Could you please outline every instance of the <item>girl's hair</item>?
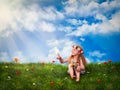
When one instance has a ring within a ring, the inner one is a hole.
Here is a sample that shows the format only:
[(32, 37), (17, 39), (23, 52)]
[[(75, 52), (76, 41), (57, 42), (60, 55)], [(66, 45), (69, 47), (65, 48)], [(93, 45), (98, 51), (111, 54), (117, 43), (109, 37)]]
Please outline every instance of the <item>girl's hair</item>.
[[(78, 56), (77, 62), (81, 63), (80, 62), (81, 59), (85, 67), (86, 63), (86, 60), (83, 54), (83, 53), (80, 53), (79, 58)], [(73, 58), (73, 55), (70, 55), (68, 59), (69, 64)], [(84, 51), (83, 50), (81, 46), (77, 45), (76, 44), (76, 48), (80, 48), (80, 52), (82, 50), (82, 52)]]

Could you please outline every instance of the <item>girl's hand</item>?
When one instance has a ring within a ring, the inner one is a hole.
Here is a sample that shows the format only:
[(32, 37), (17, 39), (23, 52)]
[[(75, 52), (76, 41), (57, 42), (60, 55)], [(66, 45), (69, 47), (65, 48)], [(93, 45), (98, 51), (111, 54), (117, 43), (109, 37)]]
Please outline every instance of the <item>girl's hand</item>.
[(61, 56), (58, 54), (57, 57), (57, 58), (62, 64), (64, 62)]
[(60, 60), (63, 58), (58, 54), (57, 55), (57, 59)]
[(79, 72), (80, 70), (80, 66), (77, 66), (76, 71)]

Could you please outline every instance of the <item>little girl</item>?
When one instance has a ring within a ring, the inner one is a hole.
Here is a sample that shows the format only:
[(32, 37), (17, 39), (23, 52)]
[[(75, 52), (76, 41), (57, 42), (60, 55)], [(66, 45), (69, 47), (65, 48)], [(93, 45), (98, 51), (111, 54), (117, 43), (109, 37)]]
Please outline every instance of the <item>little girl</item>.
[(61, 59), (63, 58), (58, 54), (57, 59), (60, 60), (61, 64), (62, 63), (68, 62), (69, 63), (68, 66), (68, 72), (70, 75), (70, 76), (72, 79), (76, 77), (76, 82), (80, 81), (80, 74), (84, 74), (85, 73), (85, 69), (86, 61), (83, 54), (83, 50), (81, 46), (76, 45), (75, 47), (75, 45), (71, 47), (74, 47), (72, 48), (72, 52), (69, 58), (65, 60)]

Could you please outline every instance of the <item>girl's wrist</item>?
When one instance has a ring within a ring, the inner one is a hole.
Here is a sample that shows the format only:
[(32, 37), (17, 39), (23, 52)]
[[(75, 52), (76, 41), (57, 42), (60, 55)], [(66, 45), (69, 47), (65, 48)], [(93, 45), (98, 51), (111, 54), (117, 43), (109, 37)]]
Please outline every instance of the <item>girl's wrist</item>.
[(63, 60), (61, 56), (59, 59), (62, 64)]
[(57, 58), (60, 60), (61, 60), (61, 57)]

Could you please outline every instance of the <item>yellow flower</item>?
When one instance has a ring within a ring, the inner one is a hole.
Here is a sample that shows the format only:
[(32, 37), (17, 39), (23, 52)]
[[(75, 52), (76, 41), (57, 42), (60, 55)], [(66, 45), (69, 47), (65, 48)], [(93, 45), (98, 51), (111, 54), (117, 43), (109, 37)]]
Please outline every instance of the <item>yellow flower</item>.
[(71, 67), (74, 67), (76, 65), (72, 64), (71, 63)]

